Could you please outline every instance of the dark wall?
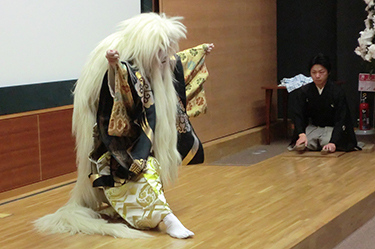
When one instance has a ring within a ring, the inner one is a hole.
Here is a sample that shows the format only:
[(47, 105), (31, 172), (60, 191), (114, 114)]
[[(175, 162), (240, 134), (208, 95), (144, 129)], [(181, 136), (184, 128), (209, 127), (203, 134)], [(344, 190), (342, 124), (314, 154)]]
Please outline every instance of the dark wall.
[(309, 75), (307, 65), (310, 58), (320, 52), (329, 56), (333, 65), (332, 76), (336, 75), (336, 50), (337, 46), (336, 29), (337, 24), (336, 17), (336, 1), (319, 0), (315, 1), (283, 0), (277, 1), (277, 14), (278, 62), (278, 81), (285, 77), (289, 78), (301, 73)]
[(346, 81), (348, 83), (343, 85), (346, 92), (346, 96), (348, 101), (355, 124), (359, 114), (358, 109), (359, 104), (358, 79), (358, 74), (363, 72), (364, 67), (362, 58), (355, 54), (354, 50), (358, 45), (357, 39), (359, 38), (359, 32), (365, 29), (364, 19), (366, 18), (367, 14), (365, 10), (366, 5), (364, 1), (341, 0), (337, 2), (337, 41), (338, 39), (337, 48), (337, 65), (338, 79)]
[(153, 0), (141, 0), (141, 12), (143, 13), (152, 12), (153, 10)]
[(332, 64), (331, 79), (346, 82), (343, 86), (347, 96), (354, 123), (358, 114), (359, 94), (357, 90), (358, 84), (358, 73), (361, 72), (361, 58), (354, 53), (359, 35), (359, 32), (364, 29), (364, 19), (366, 18), (365, 5), (364, 1), (342, 0), (326, 0), (310, 1), (288, 0), (279, 0), (277, 3), (277, 19), (278, 57), (277, 61), (278, 65), (278, 82), (283, 78), (289, 78), (301, 73), (309, 77), (307, 65), (311, 57), (321, 52), (329, 56)]
[(72, 92), (75, 84), (75, 80), (69, 80), (65, 81), (33, 84), (0, 88), (0, 115), (19, 113), (23, 112), (69, 105), (73, 103), (73, 97)]

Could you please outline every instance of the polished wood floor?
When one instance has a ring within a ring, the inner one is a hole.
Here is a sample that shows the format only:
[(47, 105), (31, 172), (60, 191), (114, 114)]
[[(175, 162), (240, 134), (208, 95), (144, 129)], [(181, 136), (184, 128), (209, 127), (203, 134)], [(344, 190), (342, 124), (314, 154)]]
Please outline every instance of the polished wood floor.
[(18, 200), (0, 200), (0, 214), (7, 217), (0, 218), (1, 248), (160, 248), (268, 248), (272, 249), (293, 248), (331, 248), (347, 235), (374, 215), (375, 171), (375, 153), (352, 152), (336, 157), (293, 157), (280, 155), (250, 166), (214, 166), (202, 165), (181, 167), (179, 182), (173, 187), (166, 188), (166, 196), (171, 208), (184, 225), (196, 234), (194, 238), (185, 240), (177, 240), (166, 235), (162, 226), (156, 231), (148, 231), (155, 237), (148, 239), (116, 239), (108, 236), (94, 235), (75, 235), (61, 234), (49, 235), (36, 233), (33, 229), (32, 221), (46, 214), (54, 212), (66, 202), (73, 183), (40, 193), (35, 192)]

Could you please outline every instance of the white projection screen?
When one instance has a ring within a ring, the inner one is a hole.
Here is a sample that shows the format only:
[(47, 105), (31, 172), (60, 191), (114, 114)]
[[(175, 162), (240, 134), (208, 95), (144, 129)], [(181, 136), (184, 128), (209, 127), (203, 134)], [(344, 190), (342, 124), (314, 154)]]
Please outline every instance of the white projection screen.
[(140, 0), (11, 0), (0, 0), (0, 87), (5, 87), (28, 84), (50, 82), (77, 79), (89, 54), (101, 40), (116, 30), (116, 25), (121, 21), (140, 13)]

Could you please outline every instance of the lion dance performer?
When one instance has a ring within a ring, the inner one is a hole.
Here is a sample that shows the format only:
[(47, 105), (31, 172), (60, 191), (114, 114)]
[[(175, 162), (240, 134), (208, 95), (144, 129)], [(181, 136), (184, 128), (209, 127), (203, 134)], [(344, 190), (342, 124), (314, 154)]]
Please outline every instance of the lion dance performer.
[[(186, 37), (186, 28), (180, 21), (180, 17), (167, 18), (164, 14), (147, 13), (136, 16), (121, 23), (118, 31), (103, 40), (90, 55), (89, 59), (75, 87), (74, 94), (73, 131), (76, 141), (78, 177), (69, 202), (54, 213), (47, 215), (34, 222), (36, 227), (40, 232), (48, 231), (52, 233), (62, 232), (111, 235), (115, 237), (128, 238), (150, 237), (145, 233), (138, 231), (156, 227), (161, 222), (165, 222), (167, 234), (176, 238), (188, 238), (195, 234), (184, 227), (171, 210), (164, 196), (163, 185), (173, 182), (177, 177), (179, 164), (195, 164), (203, 162), (203, 148), (190, 123), (188, 116), (195, 116), (205, 111), (206, 107), (203, 84), (208, 75), (204, 62), (205, 56), (213, 49), (213, 44), (204, 44), (189, 50), (177, 53), (179, 40)], [(119, 219), (123, 222), (107, 222), (111, 219)]]

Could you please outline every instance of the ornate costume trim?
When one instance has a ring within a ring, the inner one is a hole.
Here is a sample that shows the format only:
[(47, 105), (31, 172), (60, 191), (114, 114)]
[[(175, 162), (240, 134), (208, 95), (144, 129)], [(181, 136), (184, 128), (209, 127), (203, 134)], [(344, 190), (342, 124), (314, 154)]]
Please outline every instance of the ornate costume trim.
[(126, 181), (127, 180), (116, 177), (113, 177), (115, 181), (114, 183), (114, 187), (120, 187), (126, 183)]
[(126, 108), (131, 108), (134, 104), (133, 95), (132, 97), (131, 89), (129, 83), (127, 66), (123, 64), (119, 63), (116, 65), (116, 69), (121, 72), (119, 73), (115, 73), (116, 77), (115, 78), (116, 84), (119, 88), (119, 90), (124, 97), (125, 103), (125, 105), (128, 107)]
[(194, 157), (198, 151), (199, 147), (199, 141), (194, 132), (192, 130), (192, 135), (194, 138), (194, 143), (190, 150), (183, 160), (182, 163), (182, 165), (188, 165), (189, 163)]
[(154, 104), (154, 99), (152, 91), (151, 85), (138, 71), (134, 73), (137, 79), (137, 83), (136, 83), (135, 87), (139, 96), (140, 97), (145, 108), (150, 108), (150, 106)]
[(142, 129), (144, 132), (146, 136), (147, 136), (151, 143), (153, 143), (154, 134), (153, 131), (150, 126), (147, 119), (146, 114), (143, 120), (142, 118), (141, 125)]
[[(89, 160), (96, 165), (96, 170), (95, 172), (99, 175), (110, 175), (110, 167), (111, 155), (108, 151), (99, 157), (96, 161), (93, 155), (95, 152), (95, 150), (94, 150), (90, 153)], [(91, 176), (90, 177), (91, 179)]]
[(178, 98), (179, 104), (177, 118), (178, 118), (177, 123), (177, 131), (180, 133), (186, 133), (191, 131), (191, 128), (187, 114), (185, 113), (185, 109), (181, 100), (179, 96)]
[(142, 159), (138, 159), (140, 160), (134, 160), (134, 161), (131, 166), (129, 170), (137, 175), (142, 171), (145, 166), (145, 161)]
[(112, 136), (122, 136), (127, 135), (131, 128), (130, 126), (128, 114), (131, 110), (132, 106), (134, 105), (134, 101), (131, 93), (131, 89), (128, 82), (128, 75), (127, 70), (125, 65), (120, 63), (116, 64), (115, 81), (115, 88), (113, 101), (114, 101), (108, 128), (108, 134)]
[(89, 178), (92, 184), (95, 183), (93, 182), (102, 176), (98, 174), (97, 174), (91, 174), (90, 173)]

